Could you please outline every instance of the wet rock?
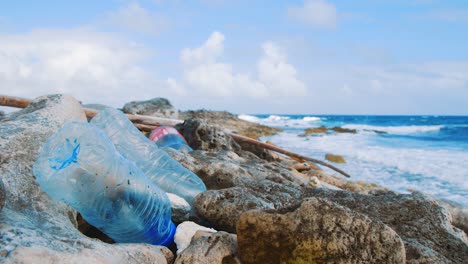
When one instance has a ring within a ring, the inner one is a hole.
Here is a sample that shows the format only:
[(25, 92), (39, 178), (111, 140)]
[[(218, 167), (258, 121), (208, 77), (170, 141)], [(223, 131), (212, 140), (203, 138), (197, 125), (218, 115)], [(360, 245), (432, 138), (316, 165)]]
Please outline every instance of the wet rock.
[(239, 254), (243, 263), (405, 263), (405, 251), (403, 243), (397, 234), (392, 229), (378, 221), (373, 221), (364, 215), (354, 212), (349, 209), (324, 199), (311, 198), (306, 200), (295, 211), (284, 214), (272, 213), (257, 210), (247, 212), (241, 215), (237, 225)]
[(363, 131), (369, 132), (373, 132), (377, 134), (386, 134), (388, 133), (384, 131), (374, 130), (364, 129)]
[(240, 146), (222, 129), (215, 126), (210, 125), (205, 121), (201, 119), (196, 118), (187, 120), (182, 124), (178, 125), (177, 128), (185, 138), (187, 142), (193, 149), (198, 150), (218, 151), (221, 150), (240, 150)]
[(311, 128), (306, 129), (304, 134), (302, 135), (304, 136), (308, 136), (312, 134), (318, 134), (327, 133), (328, 129), (324, 126), (319, 127)]
[(197, 118), (205, 120), (209, 125), (218, 127), (219, 128), (223, 128), (235, 133), (255, 139), (264, 136), (270, 136), (283, 130), (253, 123), (243, 120), (239, 119), (237, 116), (227, 112), (223, 112), (202, 110), (196, 111), (188, 111), (180, 113), (180, 118), (185, 120), (193, 118)]
[(142, 244), (107, 244), (97, 240), (86, 237), (77, 229), (76, 218), (77, 212), (64, 204), (54, 200), (41, 190), (36, 182), (32, 172), (32, 166), (36, 159), (40, 149), (46, 139), (66, 122), (73, 121), (87, 121), (84, 113), (78, 101), (69, 96), (56, 95), (36, 98), (27, 108), (8, 115), (8, 121), (3, 121), (0, 127), (0, 174), (3, 180), (7, 194), (5, 206), (0, 214), (0, 263), (30, 263), (40, 261), (46, 263), (76, 263), (80, 262), (89, 263), (164, 263), (172, 261), (172, 254), (167, 248)]
[(296, 206), (301, 202), (302, 194), (298, 189), (290, 187), (274, 182), (267, 180), (252, 181), (241, 186), (218, 190), (212, 190), (199, 194), (195, 199), (195, 208), (199, 216), (209, 221), (216, 229), (234, 233), (236, 232), (236, 223), (242, 213), (254, 209), (262, 209), (283, 210)]
[(339, 127), (333, 127), (329, 130), (331, 130), (337, 133), (349, 133), (356, 134), (357, 132), (357, 130), (355, 129), (350, 129)]
[(379, 190), (371, 191), (369, 195), (343, 191), (338, 191), (316, 188), (306, 188), (304, 195), (307, 197), (316, 197), (325, 198), (331, 201), (351, 209), (352, 210), (366, 215), (374, 221), (380, 221), (387, 225), (397, 232), (405, 244), (407, 263), (464, 263), (468, 257), (468, 240), (465, 233), (451, 224), (451, 219), (450, 215), (446, 209), (440, 205), (438, 201), (431, 197), (417, 192), (410, 194), (399, 194)]
[(5, 198), (6, 194), (5, 193), (5, 188), (3, 182), (1, 177), (0, 180), (0, 213), (5, 203)]
[(154, 99), (143, 101), (133, 101), (125, 104), (123, 108), (123, 112), (130, 114), (148, 115), (153, 116), (160, 117), (178, 119), (178, 112), (167, 99), (163, 98), (154, 98)]
[(175, 264), (188, 264), (209, 263), (218, 264), (227, 263), (232, 264), (237, 263), (241, 263), (237, 255), (237, 242), (236, 235), (235, 235), (220, 231), (207, 236), (201, 236), (191, 242), (190, 246), (180, 253), (175, 260)]
[(343, 156), (339, 155), (330, 154), (326, 154), (325, 157), (326, 160), (336, 163), (346, 163), (346, 161)]

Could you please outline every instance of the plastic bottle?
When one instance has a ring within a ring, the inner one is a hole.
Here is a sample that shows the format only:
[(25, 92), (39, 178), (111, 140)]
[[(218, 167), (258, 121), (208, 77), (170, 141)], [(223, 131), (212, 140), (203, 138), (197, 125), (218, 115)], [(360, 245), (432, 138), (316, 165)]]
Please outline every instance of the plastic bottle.
[(162, 189), (167, 192), (175, 194), (185, 199), (192, 206), (192, 213), (194, 213), (193, 204), (195, 195), (207, 190), (202, 180), (192, 172), (188, 170), (162, 150), (141, 133), (128, 119), (123, 113), (113, 108), (108, 108), (99, 112), (90, 122), (103, 129), (112, 142), (116, 147), (118, 151), (128, 159), (133, 160), (142, 171)]
[(183, 136), (178, 132), (175, 128), (167, 126), (161, 126), (154, 129), (148, 138), (162, 148), (165, 147), (169, 147), (175, 149), (179, 151), (186, 151), (190, 152), (193, 151), (187, 143)]
[(48, 195), (57, 200), (63, 201), (81, 213), (84, 219), (117, 242), (126, 243), (138, 243), (142, 242), (157, 245), (172, 245), (175, 227), (171, 220), (171, 207), (166, 194), (150, 180), (143, 173), (134, 163), (126, 159), (118, 152), (102, 130), (88, 123), (72, 122), (67, 124), (50, 137), (43, 146), (38, 158), (33, 167), (33, 172), (39, 185)]

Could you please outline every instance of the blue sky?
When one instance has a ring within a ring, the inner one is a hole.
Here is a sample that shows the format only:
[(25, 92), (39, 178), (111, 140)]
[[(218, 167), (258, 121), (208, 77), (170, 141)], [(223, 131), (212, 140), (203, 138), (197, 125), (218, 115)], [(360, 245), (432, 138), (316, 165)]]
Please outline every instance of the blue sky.
[(177, 108), (226, 110), (236, 113), (335, 114), (468, 114), (468, 1), (418, 0), (367, 0), (347, 1), (313, 0), (278, 1), (210, 0), (184, 1), (180, 0), (102, 1), (18, 1), (0, 2), (0, 93), (32, 98), (43, 94), (58, 93), (71, 94), (86, 103), (102, 103), (118, 107), (129, 101), (161, 97), (169, 98)]

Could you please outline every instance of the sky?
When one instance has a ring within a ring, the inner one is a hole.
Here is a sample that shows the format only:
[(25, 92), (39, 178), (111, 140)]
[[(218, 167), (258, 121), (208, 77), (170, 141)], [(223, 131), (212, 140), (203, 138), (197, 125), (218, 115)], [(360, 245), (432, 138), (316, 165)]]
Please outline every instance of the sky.
[(194, 109), (225, 110), (238, 114), (396, 114), (468, 115), (468, 0), (301, 0), (281, 1), (259, 0), (125, 0), (37, 1), (16, 0), (0, 2), (0, 94), (32, 98), (42, 95), (60, 93), (71, 94), (84, 103), (99, 103), (121, 108), (128, 101), (165, 97), (177, 108), (183, 110)]

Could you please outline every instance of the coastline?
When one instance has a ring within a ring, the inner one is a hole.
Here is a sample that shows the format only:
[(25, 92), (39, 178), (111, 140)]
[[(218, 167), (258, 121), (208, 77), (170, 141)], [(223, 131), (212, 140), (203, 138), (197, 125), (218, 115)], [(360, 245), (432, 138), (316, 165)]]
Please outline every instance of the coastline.
[[(192, 240), (188, 247), (179, 254), (164, 247), (135, 244), (131, 245), (108, 244), (82, 235), (77, 228), (77, 212), (65, 205), (53, 200), (40, 190), (34, 180), (30, 167), (44, 140), (65, 122), (75, 120), (86, 121), (82, 108), (74, 98), (60, 95), (38, 98), (27, 108), (3, 117), (0, 130), (2, 151), (9, 154), (0, 165), (4, 187), (2, 191), (5, 203), (0, 214), (2, 245), (0, 259), (12, 262), (40, 255), (49, 260), (57, 259), (69, 261), (77, 260), (84, 254), (86, 258), (115, 256), (123, 260), (131, 252), (138, 252), (142, 264), (164, 260), (168, 263), (221, 263), (227, 259), (235, 263), (274, 263), (282, 261), (310, 262), (337, 261), (396, 263), (445, 262), (461, 263), (468, 258), (467, 219), (466, 209), (451, 205), (419, 192), (399, 194), (371, 183), (357, 182), (324, 172), (314, 164), (284, 157), (270, 151), (237, 143), (227, 134), (234, 132), (254, 138), (272, 135), (280, 130), (244, 121), (227, 112), (193, 111), (176, 114), (186, 121), (176, 127), (195, 151), (190, 154), (167, 149), (168, 154), (202, 179), (209, 190), (197, 196), (195, 204), (199, 219), (188, 219), (183, 216), (176, 222), (180, 223), (190, 220), (217, 229), (216, 233), (204, 233)], [(174, 117), (176, 111), (170, 106), (143, 107), (155, 116)], [(30, 144), (31, 138), (35, 138), (35, 144)], [(136, 114), (149, 114), (143, 111)]]

